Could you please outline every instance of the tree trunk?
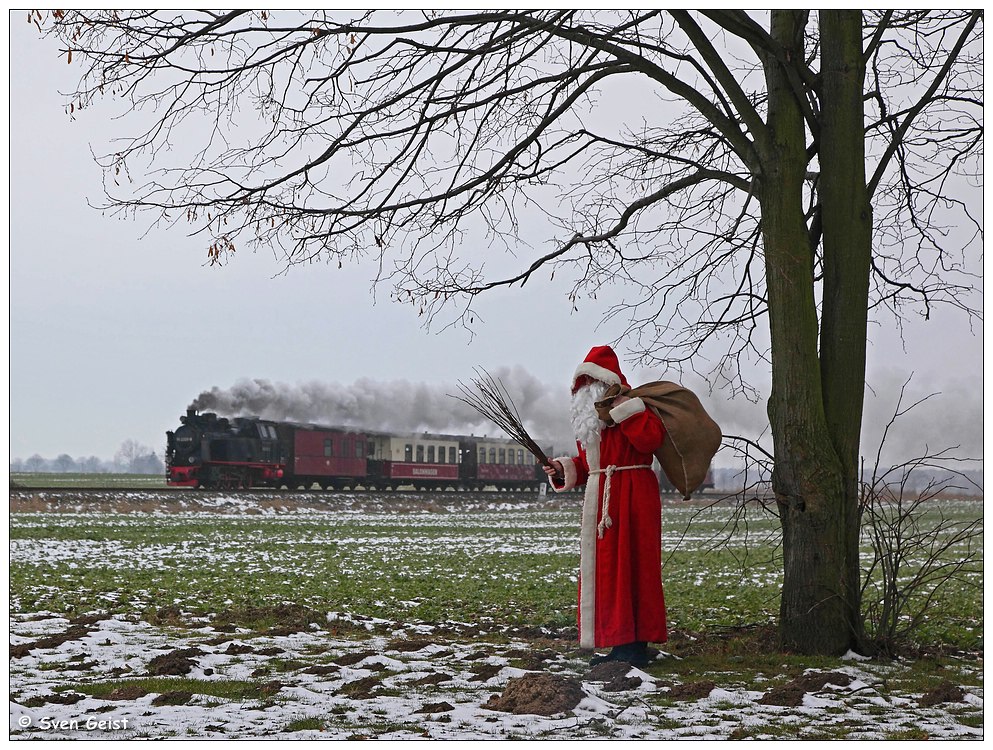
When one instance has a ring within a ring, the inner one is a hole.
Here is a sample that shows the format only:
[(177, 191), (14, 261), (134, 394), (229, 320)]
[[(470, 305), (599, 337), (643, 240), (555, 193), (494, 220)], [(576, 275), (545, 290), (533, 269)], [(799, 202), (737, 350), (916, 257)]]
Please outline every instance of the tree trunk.
[[(844, 653), (852, 643), (850, 592), (848, 584), (848, 550), (843, 465), (830, 438), (825, 410), (818, 344), (818, 324), (814, 277), (814, 254), (804, 217), (803, 188), (806, 171), (805, 129), (801, 109), (781, 60), (771, 57), (764, 62), (769, 94), (768, 139), (762, 146), (761, 196), (772, 358), (772, 386), (768, 407), (776, 458), (773, 483), (783, 526), (784, 574), (780, 618), (781, 641), (785, 648), (806, 653)], [(771, 33), (788, 55), (801, 55), (807, 11), (772, 11)]]
[(865, 174), (863, 89), (865, 72), (862, 45), (862, 17), (860, 11), (820, 11), (822, 77), (820, 153), (821, 173), (819, 188), (823, 234), (824, 269), (821, 340), (821, 365), (825, 412), (830, 438), (842, 465), (844, 500), (839, 510), (844, 528), (845, 597), (855, 647), (863, 648), (865, 640), (860, 609), (859, 527), (859, 454), (865, 383), (867, 327), (867, 305), (872, 246), (872, 219)]

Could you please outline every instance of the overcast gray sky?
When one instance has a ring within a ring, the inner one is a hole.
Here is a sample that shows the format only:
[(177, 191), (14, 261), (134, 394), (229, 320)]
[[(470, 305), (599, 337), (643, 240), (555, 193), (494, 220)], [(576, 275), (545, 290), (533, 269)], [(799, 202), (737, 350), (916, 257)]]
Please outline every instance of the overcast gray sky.
[[(374, 267), (304, 266), (285, 274), (271, 254), (241, 250), (226, 267), (206, 267), (204, 243), (177, 230), (149, 229), (150, 216), (127, 221), (103, 215), (86, 204), (101, 199), (101, 174), (90, 153), (107, 151), (110, 135), (122, 132), (99, 105), (70, 121), (59, 93), (71, 87), (74, 71), (17, 11), (10, 24), (10, 457), (26, 458), (32, 454), (112, 457), (122, 441), (131, 437), (161, 452), (165, 433), (198, 394), (213, 387), (228, 388), (246, 378), (261, 378), (293, 386), (318, 383), (347, 390), (362, 378), (389, 383), (404, 380), (443, 390), (471, 376), (473, 368), (517, 367), (548, 388), (550, 400), (564, 399), (573, 370), (591, 346), (607, 342), (621, 332), (621, 321), (594, 331), (603, 308), (586, 307), (573, 313), (564, 288), (539, 281), (517, 290), (496, 292), (479, 305), (480, 319), (472, 339), (462, 329), (424, 331), (415, 309), (392, 304), (384, 287), (375, 301), (369, 290)], [(929, 322), (907, 326), (905, 352), (891, 325), (872, 328), (868, 379), (878, 395), (868, 395), (866, 441), (874, 440), (902, 382), (914, 370), (913, 395), (941, 391), (948, 397), (932, 400), (902, 435), (908, 446), (960, 444), (973, 455), (982, 450), (982, 328), (969, 332), (961, 316), (939, 309)], [(703, 396), (726, 431), (761, 431), (764, 405)], [(664, 378), (667, 374), (627, 368), (631, 382)], [(752, 381), (767, 393), (767, 376), (757, 370)]]

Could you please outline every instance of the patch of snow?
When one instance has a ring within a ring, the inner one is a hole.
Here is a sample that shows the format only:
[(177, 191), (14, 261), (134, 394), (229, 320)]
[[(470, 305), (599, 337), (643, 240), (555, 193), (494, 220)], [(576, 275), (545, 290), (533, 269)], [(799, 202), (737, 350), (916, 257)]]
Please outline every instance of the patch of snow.
[(872, 657), (867, 656), (859, 654), (850, 649), (846, 654), (839, 658), (845, 661), (856, 661), (858, 662), (871, 661)]

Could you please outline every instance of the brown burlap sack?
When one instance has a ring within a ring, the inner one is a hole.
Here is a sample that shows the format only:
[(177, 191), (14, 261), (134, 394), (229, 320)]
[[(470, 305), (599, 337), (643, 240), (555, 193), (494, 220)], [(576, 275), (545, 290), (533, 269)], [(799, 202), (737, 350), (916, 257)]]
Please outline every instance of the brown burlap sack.
[(721, 445), (722, 430), (706, 411), (696, 395), (679, 384), (667, 381), (655, 381), (633, 388), (615, 385), (608, 389), (605, 399), (595, 404), (600, 418), (612, 424), (609, 404), (618, 394), (640, 399), (661, 418), (666, 430), (666, 437), (656, 455), (666, 476), (686, 500), (705, 481), (712, 459)]

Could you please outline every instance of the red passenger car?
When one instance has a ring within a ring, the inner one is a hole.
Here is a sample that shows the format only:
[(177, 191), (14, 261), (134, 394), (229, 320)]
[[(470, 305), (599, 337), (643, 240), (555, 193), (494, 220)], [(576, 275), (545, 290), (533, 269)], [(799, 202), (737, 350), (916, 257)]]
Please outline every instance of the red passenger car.
[(361, 485), (367, 473), (367, 437), (365, 433), (352, 431), (342, 428), (325, 428), (308, 425), (282, 425), (281, 437), (288, 450), (287, 466), (282, 484), (290, 488), (309, 488), (315, 484), (324, 489)]

